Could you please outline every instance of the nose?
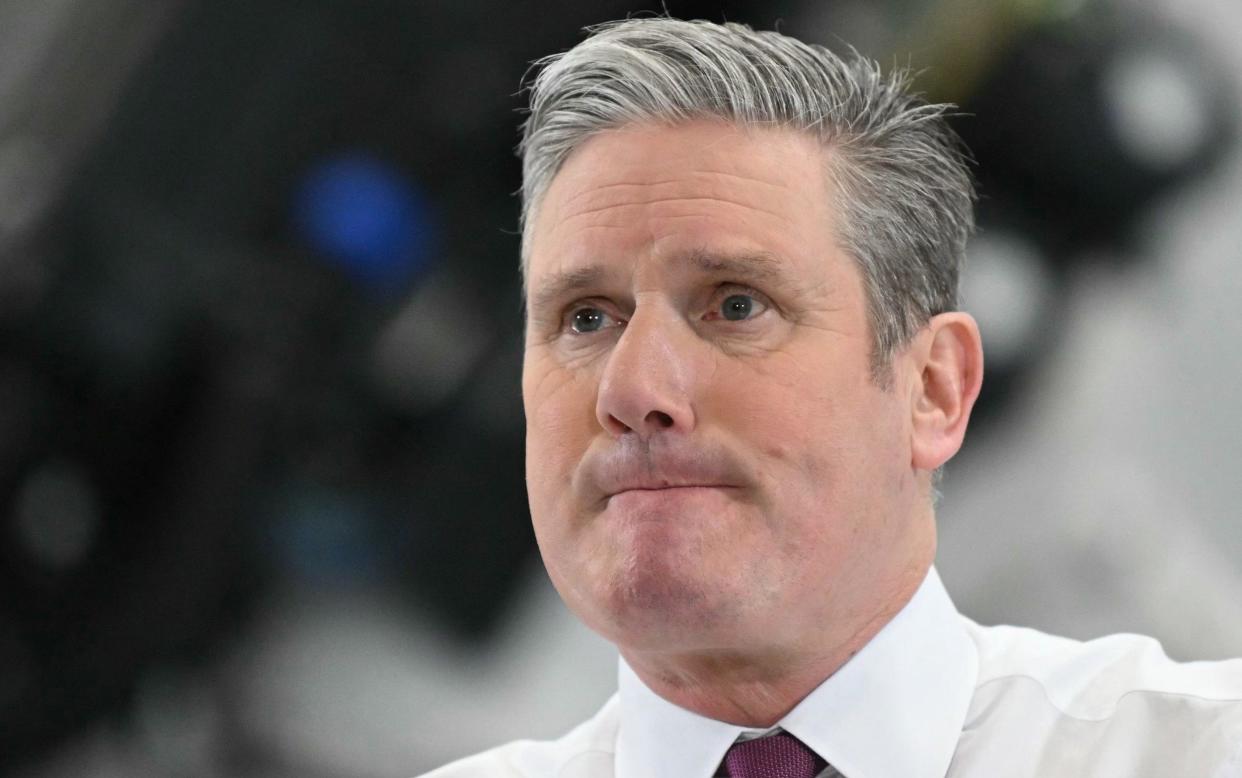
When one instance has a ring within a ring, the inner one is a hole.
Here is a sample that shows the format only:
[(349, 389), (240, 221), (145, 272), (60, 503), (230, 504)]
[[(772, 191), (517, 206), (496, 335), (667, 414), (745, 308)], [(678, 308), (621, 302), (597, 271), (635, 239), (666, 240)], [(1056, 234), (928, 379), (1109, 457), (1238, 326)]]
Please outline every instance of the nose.
[(692, 397), (696, 370), (697, 338), (684, 321), (672, 311), (649, 310), (635, 311), (609, 355), (599, 382), (596, 409), (597, 419), (604, 429), (617, 437), (632, 432), (645, 439), (661, 432), (691, 431), (695, 424), (695, 413)]

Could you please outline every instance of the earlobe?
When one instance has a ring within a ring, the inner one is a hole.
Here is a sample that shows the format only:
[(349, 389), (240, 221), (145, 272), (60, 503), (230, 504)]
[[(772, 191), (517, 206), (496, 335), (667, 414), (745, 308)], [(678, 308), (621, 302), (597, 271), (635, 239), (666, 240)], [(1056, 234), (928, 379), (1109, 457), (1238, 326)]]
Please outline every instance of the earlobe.
[(919, 372), (912, 392), (911, 463), (915, 469), (932, 471), (947, 462), (961, 448), (971, 411), (980, 391), (983, 369), (981, 341), (977, 325), (971, 315), (961, 312), (949, 312), (933, 317), (920, 335), (917, 355)]

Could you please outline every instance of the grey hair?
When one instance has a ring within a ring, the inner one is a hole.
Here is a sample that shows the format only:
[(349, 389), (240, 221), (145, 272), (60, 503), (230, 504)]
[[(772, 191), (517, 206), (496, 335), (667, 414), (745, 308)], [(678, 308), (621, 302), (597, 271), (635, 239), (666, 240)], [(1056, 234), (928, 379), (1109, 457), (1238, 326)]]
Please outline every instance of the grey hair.
[(735, 23), (719, 24), (659, 17), (618, 21), (587, 28), (588, 37), (570, 50), (535, 62), (538, 73), (530, 87), (530, 107), (518, 151), (523, 160), (522, 271), (528, 272), (531, 227), (539, 203), (567, 157), (595, 133), (638, 123), (676, 124), (702, 118), (718, 118), (740, 124), (787, 127), (814, 135), (831, 151), (828, 171), (843, 219), (839, 230), (841, 247), (859, 263), (866, 289), (873, 342), (873, 374), (884, 377), (891, 355), (937, 313), (956, 309), (959, 270), (973, 225), (974, 188), (963, 147), (944, 119), (953, 106), (930, 104), (911, 91), (912, 74), (902, 69), (885, 76), (878, 65), (851, 50), (844, 58), (821, 46)]

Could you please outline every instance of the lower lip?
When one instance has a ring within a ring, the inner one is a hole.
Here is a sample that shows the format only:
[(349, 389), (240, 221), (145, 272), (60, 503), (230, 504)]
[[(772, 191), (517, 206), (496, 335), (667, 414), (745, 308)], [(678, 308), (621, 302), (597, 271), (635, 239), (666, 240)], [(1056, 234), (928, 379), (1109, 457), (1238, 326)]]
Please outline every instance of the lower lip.
[(638, 489), (623, 491), (609, 497), (609, 507), (624, 510), (645, 510), (671, 507), (685, 501), (711, 497), (732, 491), (732, 487), (718, 486), (690, 486), (656, 489)]

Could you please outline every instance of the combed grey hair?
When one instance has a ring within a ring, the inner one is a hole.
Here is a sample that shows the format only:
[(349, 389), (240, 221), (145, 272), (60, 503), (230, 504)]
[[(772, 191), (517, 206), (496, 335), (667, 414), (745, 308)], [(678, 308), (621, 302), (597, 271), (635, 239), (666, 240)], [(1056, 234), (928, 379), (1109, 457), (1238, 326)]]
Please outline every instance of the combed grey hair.
[(538, 60), (519, 152), (523, 162), (522, 211), (522, 275), (529, 265), (530, 235), (539, 202), (570, 153), (600, 131), (641, 123), (673, 124), (713, 117), (741, 124), (787, 127), (814, 135), (829, 149), (829, 175), (841, 220), (840, 246), (859, 263), (867, 294), (873, 341), (873, 373), (884, 376), (892, 354), (933, 316), (956, 308), (959, 270), (973, 225), (974, 189), (963, 148), (944, 118), (952, 106), (929, 104), (911, 90), (912, 74), (900, 69), (885, 75), (877, 64), (851, 50), (846, 56), (775, 32), (756, 31), (747, 26), (657, 17), (618, 21), (587, 28), (589, 37), (568, 51)]

